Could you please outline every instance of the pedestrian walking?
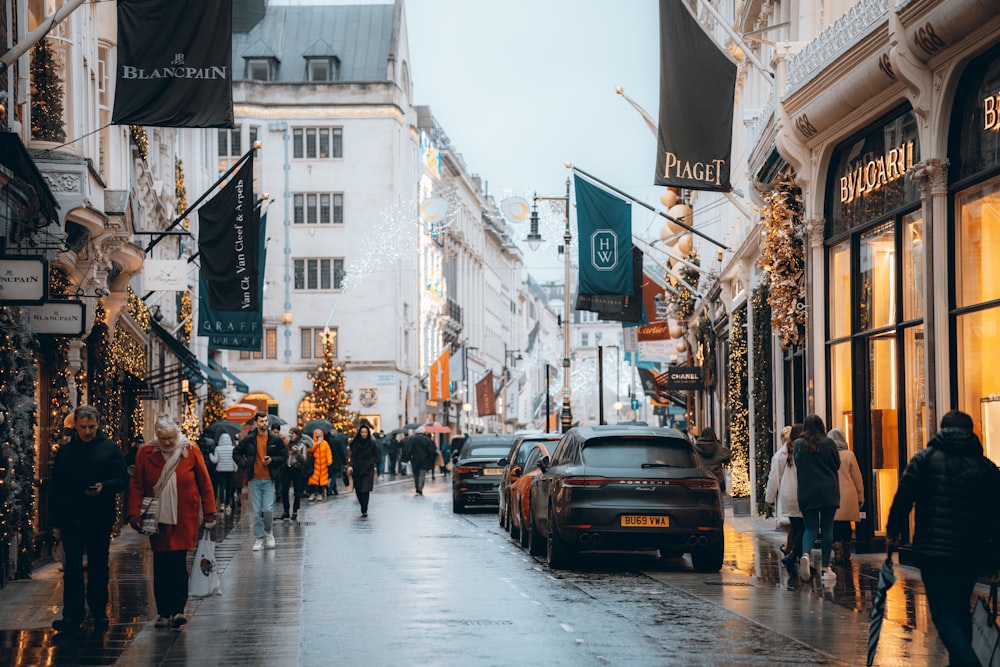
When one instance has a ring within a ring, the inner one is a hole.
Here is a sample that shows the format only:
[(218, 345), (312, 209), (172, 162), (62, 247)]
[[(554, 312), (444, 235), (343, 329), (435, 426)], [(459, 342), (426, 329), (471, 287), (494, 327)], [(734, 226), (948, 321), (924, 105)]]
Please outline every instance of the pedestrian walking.
[(802, 554), (802, 541), (804, 530), (804, 524), (798, 504), (798, 476), (794, 463), (792, 442), (801, 436), (804, 430), (801, 424), (783, 427), (780, 438), (781, 446), (773, 457), (765, 497), (767, 503), (774, 506), (779, 520), (784, 519), (786, 524), (786, 543), (781, 549), (783, 554), (782, 563), (788, 568), (797, 563)]
[(129, 523), (135, 530), (142, 532), (142, 498), (154, 496), (155, 488), (159, 487), (157, 516), (158, 532), (149, 536), (153, 554), (153, 587), (158, 616), (154, 627), (169, 627), (178, 631), (188, 622), (184, 612), (188, 597), (187, 551), (196, 547), (202, 528), (212, 528), (215, 524), (216, 503), (212, 484), (202, 451), (182, 435), (178, 422), (167, 414), (157, 418), (155, 426), (156, 443), (151, 447), (141, 449), (137, 457), (135, 474), (131, 478), (126, 514)]
[(1000, 517), (1000, 470), (985, 456), (971, 417), (963, 412), (954, 409), (942, 417), (939, 432), (911, 458), (902, 475), (889, 512), (886, 529), (890, 550), (897, 548), (908, 525), (911, 508), (916, 507), (913, 548), (921, 575), (932, 619), (953, 666), (971, 666), (980, 664), (972, 647), (972, 626), (970, 603), (977, 576), (990, 569), (988, 541)]
[(363, 421), (349, 446), (349, 458), (350, 462), (347, 469), (348, 474), (353, 478), (355, 493), (360, 505), (361, 517), (367, 517), (370, 494), (373, 489), (379, 455), (379, 448), (372, 435), (371, 426), (367, 421)]
[(234, 485), (234, 477), (237, 467), (233, 457), (234, 449), (231, 436), (227, 433), (223, 433), (219, 437), (215, 450), (210, 456), (216, 467), (216, 502), (219, 510), (227, 515), (231, 513), (234, 501), (234, 495), (237, 491)]
[(324, 437), (324, 432), (320, 429), (315, 429), (312, 438), (312, 447), (308, 450), (314, 462), (312, 475), (308, 478), (307, 487), (310, 501), (319, 501), (325, 499), (329, 481), (331, 463), (333, 459), (331, 449)]
[(830, 567), (833, 538), (833, 521), (840, 499), (839, 473), (840, 457), (834, 442), (828, 437), (822, 419), (817, 415), (808, 415), (804, 421), (804, 434), (793, 442), (793, 454), (798, 477), (798, 501), (805, 527), (802, 542), (803, 552), (798, 564), (799, 576), (805, 582), (811, 578), (810, 550), (818, 534), (821, 538), (821, 583), (828, 585), (836, 581), (836, 575)]
[(379, 476), (385, 473), (394, 474), (394, 469), (392, 465), (392, 460), (390, 452), (393, 447), (391, 439), (381, 430), (376, 437), (379, 447)]
[(844, 431), (838, 427), (828, 431), (828, 437), (836, 444), (840, 458), (840, 466), (838, 472), (840, 495), (840, 502), (834, 518), (832, 564), (837, 565), (846, 565), (850, 563), (853, 537), (853, 522), (859, 522), (861, 518), (861, 508), (864, 502), (864, 487), (859, 465), (855, 455), (849, 448)]
[[(278, 494), (282, 502), (283, 512), (280, 520), (297, 520), (305, 483), (304, 470), (309, 450), (313, 445), (313, 441), (307, 436), (303, 435), (301, 428), (296, 426), (289, 429), (289, 439), (287, 445), (287, 456), (286, 463), (281, 469), (281, 474), (279, 480)], [(289, 502), (289, 490), (293, 495), (293, 501)]]
[[(121, 447), (100, 430), (100, 416), (96, 408), (82, 404), (73, 413), (73, 436), (57, 450), (52, 466), (50, 516), (54, 538), (61, 539), (65, 554), (63, 581), (63, 617), (53, 621), (52, 626), (57, 632), (70, 633), (80, 631), (85, 615), (85, 601), (94, 622), (94, 631), (105, 631), (108, 627), (109, 569), (108, 565), (110, 541), (116, 518), (116, 496), (127, 488), (129, 476)], [(88, 559), (85, 582), (83, 559), (85, 551)]]
[(344, 433), (337, 432), (328, 443), (331, 451), (332, 461), (328, 467), (328, 473), (329, 477), (328, 488), (323, 490), (326, 495), (339, 495), (337, 484), (338, 480), (343, 476), (342, 482), (346, 487), (348, 483), (346, 474), (344, 474), (348, 465), (348, 438)]
[(716, 478), (723, 493), (726, 492), (724, 465), (730, 461), (732, 456), (731, 450), (720, 442), (716, 436), (714, 429), (710, 426), (706, 426), (698, 436), (694, 444), (694, 450), (701, 459), (704, 465)]
[(136, 456), (138, 451), (145, 443), (144, 438), (142, 434), (136, 434), (133, 438), (129, 448), (125, 456), (126, 467), (129, 475), (132, 475), (135, 465)]
[(286, 459), (286, 449), (282, 438), (269, 432), (267, 413), (257, 412), (254, 419), (255, 430), (242, 440), (233, 452), (234, 461), (244, 470), (249, 481), (249, 489), (248, 493), (253, 517), (253, 531), (255, 539), (252, 550), (259, 551), (265, 547), (273, 549), (276, 545), (273, 533), (273, 513), (276, 486), (275, 482)]
[(426, 472), (434, 466), (437, 454), (437, 450), (433, 442), (427, 435), (423, 427), (418, 427), (413, 435), (408, 438), (404, 445), (404, 450), (407, 454), (413, 474), (416, 494), (421, 496), (425, 482)]

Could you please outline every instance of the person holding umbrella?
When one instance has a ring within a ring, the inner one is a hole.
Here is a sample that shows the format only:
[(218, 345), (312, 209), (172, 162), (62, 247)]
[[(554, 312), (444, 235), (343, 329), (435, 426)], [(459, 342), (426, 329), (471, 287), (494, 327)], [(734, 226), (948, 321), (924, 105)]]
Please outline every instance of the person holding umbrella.
[(997, 523), (1000, 504), (1000, 470), (985, 456), (979, 439), (973, 431), (974, 424), (970, 415), (953, 409), (942, 417), (939, 432), (911, 458), (902, 475), (889, 512), (886, 529), (889, 548), (893, 550), (899, 546), (912, 508), (916, 507), (913, 547), (921, 574), (932, 619), (953, 666), (980, 665), (972, 646), (972, 622), (970, 603), (977, 577), (988, 569), (988, 539)]

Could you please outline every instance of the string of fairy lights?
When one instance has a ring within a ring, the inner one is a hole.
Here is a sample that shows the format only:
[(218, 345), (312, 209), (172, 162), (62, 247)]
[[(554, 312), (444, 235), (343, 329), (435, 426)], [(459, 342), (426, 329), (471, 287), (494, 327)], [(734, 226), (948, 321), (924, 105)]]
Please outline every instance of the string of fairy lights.
[(755, 491), (758, 507), (764, 507), (767, 482), (770, 470), (770, 464), (774, 440), (772, 367), (771, 346), (772, 335), (769, 326), (771, 315), (768, 299), (769, 290), (766, 283), (762, 283), (753, 290), (751, 300), (753, 319), (753, 348), (754, 372), (752, 392), (754, 411), (753, 421), (755, 438)]
[(749, 464), (749, 439), (748, 378), (748, 352), (746, 326), (747, 307), (745, 303), (733, 311), (731, 323), (730, 353), (728, 366), (727, 407), (729, 419), (732, 478), (731, 496), (741, 498), (750, 497)]
[[(190, 290), (185, 290), (178, 295), (178, 318), (181, 323), (179, 340), (186, 345), (190, 345), (193, 331), (193, 302)], [(184, 412), (181, 424), (181, 430), (184, 436), (191, 440), (196, 439), (200, 428), (200, 422), (197, 409), (197, 392), (192, 390), (185, 394)], [(175, 215), (187, 210), (187, 202), (183, 163), (180, 159), (175, 158)], [(190, 231), (190, 219), (185, 217), (182, 224), (185, 231)]]

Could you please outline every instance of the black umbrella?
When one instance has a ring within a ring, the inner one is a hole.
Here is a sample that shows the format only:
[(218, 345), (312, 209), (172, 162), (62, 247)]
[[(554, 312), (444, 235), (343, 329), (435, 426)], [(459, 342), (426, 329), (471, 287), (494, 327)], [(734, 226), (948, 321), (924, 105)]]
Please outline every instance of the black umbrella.
[(892, 560), (893, 548), (890, 546), (885, 560), (879, 572), (876, 591), (873, 598), (873, 604), (870, 616), (867, 665), (871, 667), (874, 661), (884, 617), (887, 590), (896, 582), (897, 578), (895, 574)]
[(422, 423), (412, 423), (404, 425), (403, 429), (407, 431), (416, 429), (422, 425)]
[(387, 434), (388, 436), (393, 437), (400, 434), (405, 434), (405, 430), (401, 428), (396, 428), (398, 429), (394, 429)]
[(303, 428), (303, 433), (311, 437), (313, 432), (317, 429), (321, 430), (326, 434), (330, 434), (333, 430), (333, 425), (329, 420), (323, 419), (314, 419), (307, 422)]
[(237, 422), (227, 421), (218, 421), (205, 428), (203, 433), (218, 442), (220, 436), (224, 433), (228, 434), (234, 440), (234, 445), (241, 431), (241, 426)]

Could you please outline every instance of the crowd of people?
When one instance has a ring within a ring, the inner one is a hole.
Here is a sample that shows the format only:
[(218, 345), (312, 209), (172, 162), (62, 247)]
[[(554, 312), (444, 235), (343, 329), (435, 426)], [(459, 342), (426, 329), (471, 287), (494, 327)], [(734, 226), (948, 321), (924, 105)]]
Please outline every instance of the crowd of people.
[[(339, 494), (337, 481), (355, 492), (362, 518), (367, 518), (375, 479), (388, 475), (413, 474), (417, 494), (421, 494), (426, 471), (448, 473), (438, 446), (419, 429), (408, 438), (376, 433), (369, 422), (362, 420), (350, 442), (345, 434), (320, 428), (307, 435), (298, 425), (285, 432), (262, 411), (255, 414), (249, 433), (220, 433), (217, 440), (204, 433), (195, 443), (185, 437), (177, 420), (168, 415), (158, 416), (154, 424), (155, 440), (149, 444), (136, 434), (126, 452), (100, 429), (100, 414), (93, 406), (82, 405), (74, 411), (71, 438), (59, 448), (53, 462), (50, 523), (65, 552), (63, 616), (51, 624), (58, 633), (78, 633), (89, 616), (96, 632), (108, 630), (109, 543), (115, 531), (118, 495), (124, 494), (125, 522), (138, 532), (148, 534), (153, 557), (153, 589), (157, 615), (154, 627), (180, 630), (187, 622), (188, 581), (187, 553), (196, 547), (201, 533), (214, 527), (217, 512), (228, 516), (240, 505), (244, 487), (251, 517), (255, 551), (275, 548), (274, 521), (297, 520), (303, 498), (315, 503)], [(279, 500), (284, 513), (276, 518), (274, 514)]]

